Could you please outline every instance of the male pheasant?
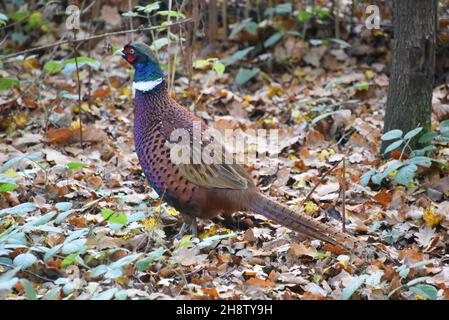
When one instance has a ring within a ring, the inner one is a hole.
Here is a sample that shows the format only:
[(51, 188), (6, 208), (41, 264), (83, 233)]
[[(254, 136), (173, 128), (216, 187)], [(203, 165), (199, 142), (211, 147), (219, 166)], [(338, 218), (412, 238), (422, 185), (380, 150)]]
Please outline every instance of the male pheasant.
[(185, 231), (187, 225), (196, 233), (196, 218), (209, 219), (221, 213), (232, 213), (238, 211), (253, 211), (297, 232), (348, 249), (352, 249), (357, 240), (353, 237), (299, 213), (264, 196), (258, 189), (242, 165), (221, 163), (177, 164), (171, 160), (170, 138), (174, 129), (184, 129), (193, 138), (194, 122), (201, 123), (200, 128), (202, 133), (208, 128), (202, 120), (183, 107), (170, 97), (167, 91), (163, 72), (148, 46), (142, 43), (133, 43), (125, 46), (121, 51), (121, 56), (135, 68), (135, 72), (133, 86), (135, 90), (134, 132), (135, 138), (135, 149), (144, 173), (149, 183), (165, 202), (177, 209), (182, 215), (184, 222), (181, 232)]

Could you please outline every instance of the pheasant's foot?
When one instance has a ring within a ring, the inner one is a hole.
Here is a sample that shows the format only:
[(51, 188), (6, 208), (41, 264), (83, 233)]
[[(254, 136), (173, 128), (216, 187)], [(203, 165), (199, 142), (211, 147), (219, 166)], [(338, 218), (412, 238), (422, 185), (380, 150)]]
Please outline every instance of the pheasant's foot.
[(198, 220), (194, 219), (189, 223), (184, 222), (179, 232), (175, 237), (176, 238), (174, 239), (181, 240), (184, 235), (186, 234), (187, 230), (189, 230), (193, 236), (197, 237), (198, 231), (197, 221)]

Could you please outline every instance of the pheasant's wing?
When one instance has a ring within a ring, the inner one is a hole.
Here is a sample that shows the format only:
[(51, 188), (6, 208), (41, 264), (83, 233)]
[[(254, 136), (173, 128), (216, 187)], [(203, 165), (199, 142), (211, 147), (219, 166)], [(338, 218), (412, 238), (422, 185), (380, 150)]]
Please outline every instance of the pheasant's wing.
[[(225, 163), (225, 159), (230, 159), (229, 155), (227, 154), (226, 149), (221, 161), (214, 161), (220, 163), (205, 164), (204, 162), (197, 164), (177, 164), (180, 172), (183, 175), (191, 182), (202, 187), (208, 188), (231, 189), (236, 189), (243, 190), (255, 185), (252, 180), (242, 165), (233, 163), (229, 164)], [(201, 154), (202, 148), (192, 148), (193, 152), (193, 159), (202, 159)]]

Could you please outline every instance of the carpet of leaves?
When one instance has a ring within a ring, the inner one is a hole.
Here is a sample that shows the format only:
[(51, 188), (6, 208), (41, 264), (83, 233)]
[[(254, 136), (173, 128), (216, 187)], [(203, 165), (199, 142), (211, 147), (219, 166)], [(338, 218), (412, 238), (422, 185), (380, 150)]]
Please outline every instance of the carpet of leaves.
[[(78, 101), (61, 96), (62, 90), (76, 95), (76, 79), (55, 75), (38, 82), (45, 57), (35, 57), (16, 64), (23, 82), (29, 82), (28, 90), (21, 94), (15, 89), (3, 92), (0, 98), (3, 112), (0, 135), (1, 180), (6, 188), (15, 184), (17, 189), (0, 192), (0, 299), (348, 299), (445, 299), (449, 297), (449, 255), (447, 251), (449, 221), (448, 178), (437, 168), (422, 169), (411, 185), (405, 187), (386, 182), (380, 186), (362, 186), (359, 176), (371, 169), (379, 170), (384, 163), (378, 154), (388, 82), (385, 66), (388, 56), (379, 61), (355, 57), (354, 47), (366, 51), (366, 46), (354, 44), (352, 51), (338, 43), (310, 45), (293, 37), (277, 45), (274, 52), (256, 58), (269, 60), (283, 55), (295, 60), (286, 67), (271, 70), (270, 76), (259, 76), (242, 88), (234, 84), (232, 68), (219, 78), (212, 70), (196, 70), (189, 88), (188, 78), (179, 75), (174, 86), (174, 97), (218, 129), (278, 129), (283, 149), (278, 159), (258, 161), (247, 165), (263, 192), (314, 218), (341, 228), (340, 166), (330, 174), (301, 209), (299, 203), (335, 161), (347, 157), (346, 229), (363, 241), (382, 243), (399, 259), (396, 265), (382, 257), (359, 257), (302, 237), (259, 216), (247, 213), (201, 222), (198, 237), (186, 236), (180, 240), (174, 239), (181, 226), (178, 212), (164, 203), (146, 182), (134, 152), (132, 95), (129, 68), (119, 57), (104, 53), (100, 47), (92, 53), (102, 66), (92, 75), (84, 68), (80, 76), (84, 83), (91, 82), (91, 96), (84, 100), (79, 111)], [(441, 85), (434, 90), (434, 126), (445, 117), (449, 99), (447, 87)], [(448, 145), (440, 144), (435, 158), (445, 161), (449, 153)], [(78, 112), (84, 116), (82, 122), (84, 149), (80, 146)], [(4, 70), (5, 75), (18, 70)]]

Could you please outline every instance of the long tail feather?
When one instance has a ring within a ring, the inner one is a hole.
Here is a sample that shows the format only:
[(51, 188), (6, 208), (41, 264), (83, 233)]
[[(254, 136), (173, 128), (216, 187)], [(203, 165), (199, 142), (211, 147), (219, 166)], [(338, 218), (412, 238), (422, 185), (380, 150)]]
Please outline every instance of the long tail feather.
[(339, 231), (333, 227), (326, 225), (315, 220), (314, 219), (296, 212), (288, 207), (274, 201), (261, 194), (257, 194), (257, 196), (253, 197), (250, 202), (250, 209), (257, 213), (262, 215), (274, 221), (299, 233), (305, 234), (310, 237), (318, 239), (334, 245), (340, 246), (351, 251), (354, 247), (356, 242), (358, 242), (354, 237)]

